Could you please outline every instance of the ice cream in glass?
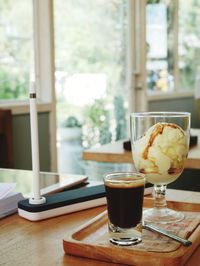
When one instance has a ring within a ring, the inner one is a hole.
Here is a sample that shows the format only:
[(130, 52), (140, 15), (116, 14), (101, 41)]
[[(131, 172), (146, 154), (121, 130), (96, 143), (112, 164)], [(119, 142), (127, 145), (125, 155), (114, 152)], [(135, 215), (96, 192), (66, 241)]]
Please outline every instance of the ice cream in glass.
[(178, 112), (174, 113), (170, 112), (148, 112), (144, 113), (131, 113), (131, 138), (133, 159), (135, 167), (137, 171), (145, 174), (147, 182), (154, 184), (154, 208), (144, 212), (144, 218), (147, 222), (166, 223), (178, 222), (184, 218), (183, 214), (167, 208), (166, 199), (165, 200), (166, 185), (176, 180), (181, 174), (184, 168), (185, 161), (187, 157), (189, 144), (190, 118), (190, 113), (182, 112)]

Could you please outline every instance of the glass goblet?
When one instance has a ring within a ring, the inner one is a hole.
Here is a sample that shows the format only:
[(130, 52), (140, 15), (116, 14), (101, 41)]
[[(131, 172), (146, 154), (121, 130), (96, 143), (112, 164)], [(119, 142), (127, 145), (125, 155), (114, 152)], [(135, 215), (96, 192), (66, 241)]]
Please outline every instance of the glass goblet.
[(190, 118), (190, 113), (184, 112), (146, 112), (142, 113), (131, 113), (130, 121), (131, 125), (131, 139), (133, 160), (136, 170), (146, 175), (146, 180), (154, 185), (154, 207), (150, 209), (145, 210), (143, 215), (144, 221), (154, 223), (172, 223), (180, 221), (184, 218), (183, 213), (172, 210), (168, 208), (165, 196), (167, 184), (168, 184), (176, 180), (181, 174), (184, 168), (184, 164), (187, 157), (189, 146)]

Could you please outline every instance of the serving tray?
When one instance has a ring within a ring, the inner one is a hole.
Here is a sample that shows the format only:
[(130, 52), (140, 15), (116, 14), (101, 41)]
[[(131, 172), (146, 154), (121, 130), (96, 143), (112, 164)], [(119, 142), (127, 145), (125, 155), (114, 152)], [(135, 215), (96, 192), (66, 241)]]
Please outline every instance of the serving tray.
[[(176, 234), (182, 237), (189, 239), (193, 243), (190, 247), (185, 247), (178, 243), (164, 236), (145, 230), (143, 230), (143, 242), (137, 245), (126, 247), (121, 247), (113, 245), (109, 242), (107, 223), (107, 214), (106, 210), (102, 213), (66, 236), (66, 237), (63, 241), (63, 246), (65, 253), (77, 256), (85, 257), (108, 262), (119, 263), (124, 265), (153, 266), (157, 265), (158, 266), (164, 265), (177, 266), (183, 265), (193, 253), (200, 243), (200, 204), (191, 203), (175, 202), (168, 202), (169, 207), (185, 212), (185, 219), (177, 224), (165, 225), (159, 226)], [(148, 208), (152, 206), (153, 200), (147, 197), (144, 202), (144, 206)]]

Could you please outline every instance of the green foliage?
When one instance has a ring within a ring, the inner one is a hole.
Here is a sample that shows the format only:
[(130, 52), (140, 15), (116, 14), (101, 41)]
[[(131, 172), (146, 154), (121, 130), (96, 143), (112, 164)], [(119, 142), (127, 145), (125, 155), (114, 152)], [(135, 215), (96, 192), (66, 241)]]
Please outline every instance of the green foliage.
[(15, 5), (13, 0), (1, 0), (0, 3), (1, 14), (0, 15), (0, 55), (1, 53), (0, 62), (0, 99), (27, 99), (28, 93), (29, 82), (31, 54), (32, 50), (32, 34), (33, 30), (32, 23), (32, 4), (31, 0), (19, 0)]
[(84, 113), (85, 119), (85, 123), (83, 134), (83, 143), (86, 143), (85, 146), (89, 147), (96, 144), (100, 143), (101, 144), (109, 143), (111, 141), (110, 122), (110, 114), (106, 107), (106, 101), (103, 99), (98, 99), (100, 100), (95, 100), (94, 104), (91, 105), (86, 107)]
[(200, 0), (193, 0), (191, 1), (183, 2), (181, 6), (180, 15), (181, 13), (180, 20), (180, 27), (183, 38), (182, 43), (182, 53), (180, 57), (180, 79), (181, 87), (188, 89), (194, 88), (196, 80), (197, 75), (198, 75), (197, 71), (199, 66), (200, 58), (200, 49), (199, 45), (200, 41), (200, 27), (199, 29), (200, 19), (199, 15), (200, 11)]
[(69, 116), (63, 124), (63, 127), (73, 128), (76, 127), (81, 127), (81, 125), (77, 118), (74, 116)]
[[(173, 81), (170, 86), (170, 80), (172, 80), (174, 76), (174, 67), (177, 62), (175, 62), (176, 58), (174, 52), (178, 49), (178, 63), (179, 73), (174, 77), (180, 79), (175, 81), (175, 84), (178, 84), (179, 88), (177, 89), (194, 89), (197, 73), (198, 68), (200, 60), (200, 26), (199, 28), (200, 20), (200, 0), (189, 0), (191, 1), (184, 0), (182, 1), (150, 0), (146, 2), (149, 4), (158, 4), (158, 3), (166, 5), (167, 11), (167, 57), (162, 59), (154, 58), (154, 61), (160, 62), (158, 61), (161, 60), (166, 61), (167, 69), (167, 79), (164, 85), (162, 86), (163, 90), (168, 89), (173, 89)], [(159, 90), (161, 86), (156, 85), (158, 81), (161, 85), (163, 82), (163, 78), (159, 77), (159, 73), (165, 68), (161, 69), (151, 69), (148, 74), (148, 89)], [(177, 7), (178, 9), (178, 28), (175, 28), (176, 21)], [(176, 38), (179, 38), (177, 43)], [(174, 30), (178, 29), (178, 32)], [(174, 46), (178, 44), (178, 47)], [(154, 63), (152, 59), (152, 64)]]
[[(126, 94), (125, 83), (126, 55), (127, 34), (126, 30), (127, 18), (127, 0), (95, 0), (97, 1), (89, 0), (85, 1), (79, 0), (70, 0), (66, 1), (60, 0), (54, 1), (55, 18), (54, 16), (55, 24), (56, 69), (67, 73), (67, 76), (71, 76), (75, 73), (103, 73), (106, 77), (106, 98), (96, 99), (94, 103), (85, 107), (73, 106), (67, 98), (65, 104), (61, 96), (57, 105), (58, 115), (58, 121), (64, 120), (62, 117), (75, 114), (83, 122), (83, 141), (87, 147), (100, 143), (109, 143), (115, 136), (119, 137), (123, 135), (123, 125), (122, 120), (125, 119), (122, 107), (118, 112), (109, 110), (107, 106), (117, 105), (114, 101), (115, 95)], [(116, 117), (117, 133), (111, 130), (111, 119)], [(119, 120), (118, 115), (121, 115)]]
[[(58, 124), (70, 127), (77, 126), (81, 126), (80, 121), (85, 123), (87, 128), (85, 132), (85, 137), (91, 145), (110, 142), (114, 135), (118, 138), (124, 135), (125, 129), (123, 119), (125, 119), (125, 113), (123, 107), (123, 101), (120, 95), (125, 92), (126, 46), (127, 34), (126, 30), (127, 18), (127, 0), (89, 0), (85, 1), (81, 0), (56, 0), (54, 3), (56, 62), (56, 70), (64, 72), (67, 76), (71, 76), (75, 73), (104, 73), (106, 76), (106, 100), (103, 98), (95, 101), (93, 105), (87, 106), (83, 115), (83, 107), (73, 106), (70, 98), (66, 100), (62, 94), (57, 96), (57, 110)], [(32, 31), (33, 31), (31, 7), (32, 0), (18, 0), (16, 5), (13, 5), (13, 0), (0, 0), (1, 13), (0, 18), (1, 22), (0, 27), (0, 99), (22, 99), (28, 97), (29, 74), (31, 67), (29, 62), (32, 57), (31, 51), (32, 47)], [(116, 118), (116, 132), (111, 127), (111, 119)], [(114, 106), (114, 110), (107, 109), (107, 105)], [(115, 95), (120, 98), (114, 99)]]
[(4, 68), (0, 68), (0, 99), (21, 99), (28, 98), (28, 85), (26, 84), (29, 84), (29, 74), (28, 72), (24, 72), (24, 75), (21, 75), (15, 68), (11, 73), (10, 69)]
[(117, 121), (116, 132), (116, 140), (123, 139), (125, 139), (127, 136), (127, 129), (126, 115), (127, 111), (125, 107), (124, 106), (124, 101), (122, 97), (118, 96), (117, 95), (114, 99), (114, 103), (115, 119)]
[[(87, 144), (84, 146), (89, 147), (96, 144), (103, 144), (111, 142), (114, 135), (116, 140), (122, 139), (127, 137), (127, 133), (126, 116), (127, 111), (124, 105), (124, 99), (120, 96), (116, 96), (113, 101), (114, 103), (114, 116), (112, 119), (110, 109), (106, 108), (107, 102), (105, 99), (96, 100), (92, 105), (85, 108), (84, 117), (85, 115), (85, 124), (83, 134), (83, 141)], [(117, 122), (115, 128), (112, 127), (112, 123), (113, 119)]]
[(162, 2), (159, 0), (147, 0), (147, 4), (156, 4)]

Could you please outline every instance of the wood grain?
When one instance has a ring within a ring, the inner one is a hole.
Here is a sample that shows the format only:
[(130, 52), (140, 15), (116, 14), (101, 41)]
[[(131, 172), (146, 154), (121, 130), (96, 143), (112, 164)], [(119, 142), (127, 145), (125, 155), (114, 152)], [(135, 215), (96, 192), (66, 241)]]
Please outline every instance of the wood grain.
[[(36, 265), (61, 266), (65, 265), (70, 266), (114, 266), (119, 266), (119, 264), (107, 262), (98, 261), (94, 255), (94, 259), (84, 258), (76, 256), (66, 255), (63, 249), (63, 238), (68, 234), (70, 234), (83, 224), (84, 224), (102, 212), (106, 208), (104, 206), (61, 216), (38, 222), (31, 222), (24, 219), (15, 214), (0, 220), (0, 264), (6, 266), (18, 265), (23, 266), (31, 265), (36, 266)], [(174, 200), (178, 194), (179, 201), (189, 198), (193, 198), (193, 201), (200, 204), (200, 193), (176, 191), (168, 189), (168, 198)], [(200, 246), (186, 263), (186, 266), (197, 266), (200, 259)]]
[[(108, 240), (107, 227), (107, 212), (104, 212), (99, 215), (93, 219), (70, 234), (69, 233), (63, 241), (63, 246), (66, 253), (74, 255), (83, 257), (96, 258), (103, 261), (107, 261), (130, 265), (141, 266), (139, 265), (148, 266), (170, 265), (173, 266), (179, 265), (184, 265), (185, 263), (198, 246), (200, 243), (200, 224), (196, 229), (190, 237), (189, 239), (193, 242), (192, 246), (187, 247), (177, 244), (174, 246), (174, 242), (171, 243), (172, 247), (170, 252), (166, 250), (167, 251), (157, 252), (150, 251), (150, 247), (148, 245), (148, 251), (144, 249), (138, 250), (138, 246), (123, 248), (111, 245)], [(193, 205), (192, 203), (185, 204), (180, 202), (178, 202), (178, 206), (175, 201), (171, 204), (168, 204), (179, 209), (180, 206), (182, 211), (188, 210), (193, 211), (197, 209), (197, 204)], [(146, 199), (146, 205), (149, 205), (148, 203), (149, 199)], [(151, 239), (149, 243), (145, 240), (148, 244), (153, 243)], [(159, 243), (164, 246), (163, 242)], [(198, 206), (198, 210), (200, 210), (200, 206)], [(152, 202), (150, 198), (150, 205)], [(186, 207), (184, 209), (184, 204)]]

